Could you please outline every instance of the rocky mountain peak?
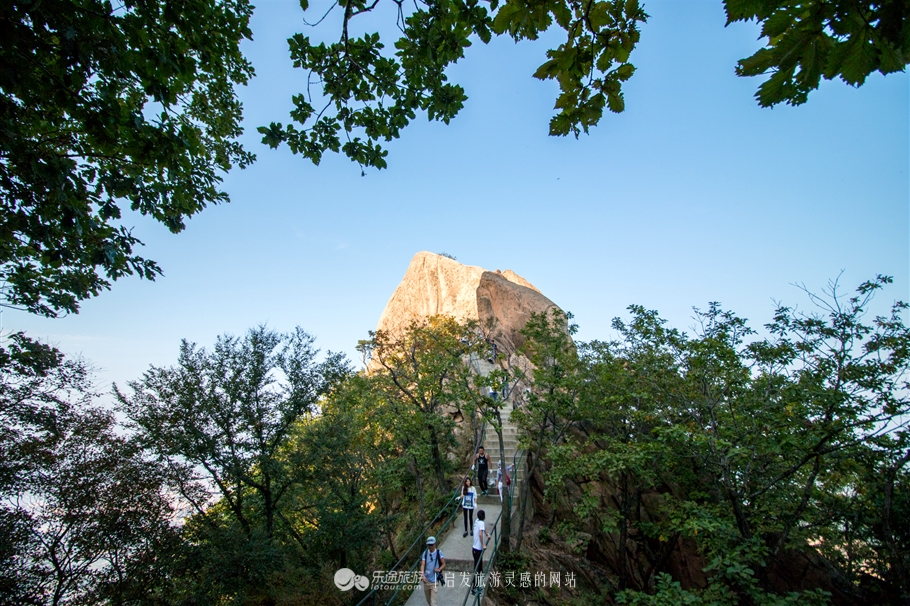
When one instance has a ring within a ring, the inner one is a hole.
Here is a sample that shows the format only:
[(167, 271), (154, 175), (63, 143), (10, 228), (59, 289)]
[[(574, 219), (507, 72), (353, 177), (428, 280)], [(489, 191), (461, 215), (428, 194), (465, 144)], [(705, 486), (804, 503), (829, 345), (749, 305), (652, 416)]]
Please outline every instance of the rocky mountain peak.
[(402, 280), (390, 298), (380, 318), (377, 329), (392, 333), (406, 329), (412, 322), (436, 315), (448, 315), (460, 320), (478, 320), (481, 325), (490, 329), (491, 337), (501, 346), (513, 351), (525, 341), (519, 333), (533, 313), (547, 312), (558, 307), (527, 280), (511, 270), (488, 271), (481, 267), (464, 265), (448, 257), (424, 251), (415, 254)]

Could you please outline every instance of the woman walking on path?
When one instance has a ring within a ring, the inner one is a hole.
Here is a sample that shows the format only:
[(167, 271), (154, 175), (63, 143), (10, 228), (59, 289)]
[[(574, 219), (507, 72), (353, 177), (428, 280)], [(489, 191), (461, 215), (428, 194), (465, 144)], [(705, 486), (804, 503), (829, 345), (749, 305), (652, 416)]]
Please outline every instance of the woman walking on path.
[(463, 485), (462, 494), (462, 505), (464, 517), (464, 532), (463, 537), (467, 537), (473, 531), (474, 525), (473, 517), (477, 494), (475, 489), (472, 485), (471, 478), (466, 478)]

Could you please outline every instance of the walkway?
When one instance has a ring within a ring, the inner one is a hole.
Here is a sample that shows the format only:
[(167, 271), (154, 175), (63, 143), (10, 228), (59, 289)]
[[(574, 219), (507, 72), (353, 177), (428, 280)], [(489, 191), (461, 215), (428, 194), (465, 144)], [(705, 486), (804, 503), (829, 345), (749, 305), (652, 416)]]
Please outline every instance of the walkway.
[[(472, 547), (472, 536), (463, 537), (464, 527), (461, 512), (443, 537), (437, 537), (440, 548), (446, 560), (446, 567), (443, 573), (447, 586), (440, 586), (438, 593), (438, 606), (461, 606), (470, 595), (471, 572), (473, 568)], [(488, 530), (499, 517), (501, 510), (500, 497), (496, 494), (495, 473), (499, 459), (499, 447), (497, 434), (488, 428), (485, 449), (492, 458), (493, 464), (490, 474), (491, 478), (489, 495), (479, 497), (477, 509), (484, 509)], [(504, 450), (505, 459), (510, 466), (518, 447), (517, 436), (517, 427), (508, 420), (512, 410), (511, 402), (507, 401), (502, 409)], [(422, 585), (412, 593), (405, 606), (423, 606), (427, 605)], [(484, 552), (484, 568), (486, 566), (493, 547), (492, 542)], [(517, 480), (523, 480), (523, 469), (519, 469)], [(518, 500), (513, 497), (513, 512)], [(517, 495), (517, 484), (513, 495)]]

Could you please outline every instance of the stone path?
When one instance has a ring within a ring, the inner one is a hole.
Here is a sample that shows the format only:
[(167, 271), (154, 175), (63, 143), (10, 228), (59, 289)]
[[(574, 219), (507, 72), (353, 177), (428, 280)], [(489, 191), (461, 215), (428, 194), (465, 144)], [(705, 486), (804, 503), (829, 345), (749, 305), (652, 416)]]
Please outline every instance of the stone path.
[[(471, 536), (463, 537), (463, 521), (460, 512), (453, 525), (441, 541), (440, 548), (445, 558), (446, 567), (443, 573), (447, 586), (440, 586), (438, 593), (438, 606), (461, 606), (470, 589), (470, 576), (473, 565)], [(489, 524), (496, 520), (500, 514), (499, 498), (495, 497), (495, 505), (490, 497), (481, 497), (478, 501), (478, 509), (484, 509)], [(406, 606), (419, 606), (427, 604), (422, 587), (418, 587), (406, 602)], [(486, 563), (493, 548), (492, 542), (484, 554), (484, 563)]]
[[(438, 606), (461, 606), (468, 597), (467, 604), (473, 604), (470, 594), (470, 575), (473, 568), (472, 548), (472, 536), (463, 537), (464, 528), (461, 511), (444, 536), (436, 538), (446, 561), (446, 567), (443, 574), (449, 573), (448, 577), (443, 576), (449, 586), (440, 586), (438, 593)], [(479, 496), (477, 510), (481, 509), (485, 510), (487, 528), (492, 530), (492, 525), (499, 517), (502, 510), (499, 497), (496, 493), (495, 478), (499, 455), (498, 437), (495, 432), (488, 429), (485, 448), (493, 460), (490, 475), (490, 487), (489, 496)], [(508, 401), (502, 410), (504, 450), (507, 465), (511, 465), (518, 446), (517, 437), (517, 428), (508, 419), (513, 409)], [(426, 606), (427, 602), (425, 598), (423, 587), (419, 586), (413, 592), (404, 606)], [(483, 559), (485, 570), (493, 547), (492, 541), (484, 553)], [(523, 480), (523, 469), (519, 469), (517, 480)], [(517, 494), (518, 481), (513, 481), (516, 491), (512, 494)], [(517, 501), (513, 497), (513, 511)]]

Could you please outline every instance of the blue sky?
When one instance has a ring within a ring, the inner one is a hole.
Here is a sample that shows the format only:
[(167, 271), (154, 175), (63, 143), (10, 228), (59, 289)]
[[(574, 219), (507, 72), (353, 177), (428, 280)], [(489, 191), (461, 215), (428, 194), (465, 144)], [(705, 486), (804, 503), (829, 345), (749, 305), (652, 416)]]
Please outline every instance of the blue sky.
[[(317, 336), (319, 346), (355, 356), (354, 345), (372, 328), (416, 251), (453, 253), (462, 263), (518, 272), (577, 319), (581, 339), (610, 338), (610, 321), (633, 302), (657, 310), (677, 328), (691, 326), (692, 307), (718, 301), (760, 326), (770, 318), (776, 300), (803, 305), (808, 301), (792, 284), (802, 282), (816, 291), (841, 273), (845, 292), (878, 273), (893, 275), (896, 283), (878, 299), (881, 304), (910, 297), (910, 98), (907, 73), (872, 77), (858, 90), (839, 82), (824, 82), (804, 106), (760, 109), (752, 97), (761, 80), (735, 77), (734, 65), (760, 47), (754, 23), (725, 27), (721, 0), (646, 2), (650, 17), (631, 60), (639, 70), (625, 88), (626, 112), (606, 115), (595, 130), (578, 140), (547, 137), (557, 85), (530, 77), (559, 36), (548, 34), (536, 42), (475, 44), (449, 74), (470, 96), (463, 111), (448, 127), (419, 117), (389, 149), (389, 169), (360, 175), (360, 168), (341, 157), (327, 156), (318, 168), (286, 151), (264, 148), (254, 128), (272, 121), (288, 122), (291, 95), (304, 89), (304, 74), (291, 68), (286, 39), (297, 31), (332, 40), (338, 29), (305, 29), (299, 5), (292, 0), (260, 0), (252, 20), (254, 40), (244, 46), (259, 75), (239, 93), (245, 105), (246, 147), (259, 155), (255, 166), (226, 176), (224, 185), (233, 202), (203, 211), (179, 236), (140, 216), (131, 219), (149, 257), (158, 261), (166, 274), (155, 283), (126, 278), (98, 298), (84, 303), (80, 315), (50, 321), (7, 310), (3, 316), (4, 331), (23, 329), (96, 363), (100, 389), (138, 377), (150, 365), (173, 364), (181, 337), (208, 346), (222, 333), (240, 334), (261, 322), (283, 331), (299, 325)], [(311, 2), (315, 14), (328, 3)]]

